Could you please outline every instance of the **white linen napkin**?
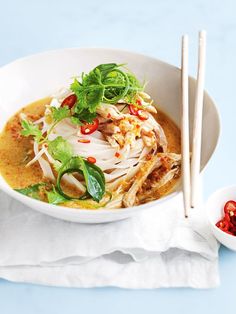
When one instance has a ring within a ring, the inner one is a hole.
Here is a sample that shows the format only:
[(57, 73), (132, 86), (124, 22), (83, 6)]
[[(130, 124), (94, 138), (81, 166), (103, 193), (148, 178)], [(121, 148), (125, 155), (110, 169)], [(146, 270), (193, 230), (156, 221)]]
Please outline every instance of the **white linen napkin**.
[(209, 231), (202, 210), (193, 210), (189, 219), (183, 219), (182, 200), (181, 195), (174, 199), (169, 207), (161, 210), (154, 208), (144, 211), (129, 219), (111, 223), (93, 225), (79, 224), (61, 221), (39, 213), (28, 208), (0, 191), (0, 277), (11, 281), (26, 282), (48, 285), (71, 287), (84, 287), (115, 286), (125, 288), (191, 287), (196, 288), (210, 288), (215, 287), (219, 284), (218, 265), (218, 244)]

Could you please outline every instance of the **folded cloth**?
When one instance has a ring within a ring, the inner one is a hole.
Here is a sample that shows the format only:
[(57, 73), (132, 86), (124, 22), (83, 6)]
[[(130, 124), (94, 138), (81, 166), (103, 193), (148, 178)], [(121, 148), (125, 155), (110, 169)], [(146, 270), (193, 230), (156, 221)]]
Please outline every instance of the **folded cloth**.
[(202, 209), (193, 209), (189, 219), (183, 218), (182, 195), (177, 196), (166, 208), (152, 208), (139, 213), (134, 217), (121, 221), (103, 224), (78, 224), (58, 220), (27, 208), (22, 204), (12, 199), (0, 191), (0, 277), (11, 281), (26, 282), (48, 285), (71, 287), (82, 287), (115, 286), (125, 288), (191, 287), (196, 288), (210, 288), (215, 287), (219, 284), (218, 265), (218, 245), (207, 226)]

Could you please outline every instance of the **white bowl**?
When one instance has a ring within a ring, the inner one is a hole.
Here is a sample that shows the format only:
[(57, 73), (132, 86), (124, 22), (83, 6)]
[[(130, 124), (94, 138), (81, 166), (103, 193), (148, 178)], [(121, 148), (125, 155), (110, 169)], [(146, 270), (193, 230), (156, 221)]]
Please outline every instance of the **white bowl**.
[(236, 200), (236, 186), (230, 186), (218, 190), (211, 195), (207, 201), (206, 206), (207, 215), (209, 223), (209, 224), (214, 235), (218, 241), (227, 247), (231, 249), (236, 251), (236, 236), (231, 235), (226, 233), (221, 230), (215, 225), (219, 220), (223, 218), (224, 214), (224, 206), (227, 201), (232, 200)]
[[(161, 109), (165, 112), (179, 125), (180, 123), (180, 70), (173, 66), (153, 58), (135, 53), (113, 49), (89, 48), (74, 48), (51, 51), (27, 57), (16, 61), (5, 66), (0, 69), (0, 108), (1, 112), (0, 129), (2, 129), (8, 119), (18, 110), (23, 106), (38, 99), (49, 95), (57, 89), (70, 83), (70, 79), (82, 72), (86, 72), (101, 63), (113, 62), (122, 63), (127, 63), (130, 70), (134, 72), (140, 80), (148, 80), (147, 91), (152, 97)], [(133, 215), (142, 210), (155, 206), (161, 210), (172, 198), (176, 197), (179, 191), (174, 192), (168, 196), (156, 201), (136, 207), (116, 210), (89, 210), (73, 209), (60, 206), (50, 205), (27, 197), (18, 193), (11, 189), (0, 175), (0, 188), (14, 198), (22, 202), (26, 205), (36, 210), (55, 217), (70, 221), (88, 223), (106, 222), (123, 219)], [(203, 135), (207, 133), (207, 137), (203, 137), (201, 165), (203, 169), (211, 157), (217, 145), (220, 129), (219, 116), (215, 104), (206, 92), (204, 98)], [(190, 78), (190, 91), (189, 95), (190, 103), (190, 124), (192, 124), (195, 89), (196, 81)]]

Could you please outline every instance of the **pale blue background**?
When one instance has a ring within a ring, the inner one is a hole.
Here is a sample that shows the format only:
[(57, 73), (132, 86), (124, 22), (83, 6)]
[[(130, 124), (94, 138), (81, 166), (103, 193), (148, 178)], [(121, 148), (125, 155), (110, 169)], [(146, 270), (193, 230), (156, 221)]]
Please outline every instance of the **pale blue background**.
[[(205, 174), (205, 198), (217, 188), (226, 185), (235, 183), (235, 168), (236, 142), (235, 138), (236, 104), (235, 94), (236, 86), (236, 1), (223, 0), (175, 0), (158, 1), (152, 0), (133, 1), (125, 0), (109, 1), (69, 0), (60, 1), (41, 0), (36, 1), (24, 0), (19, 1), (0, 0), (0, 66), (19, 57), (45, 50), (66, 47), (90, 46), (114, 47), (127, 49), (148, 54), (179, 66), (180, 52), (180, 35), (187, 32), (191, 37), (191, 73), (195, 75), (196, 65), (196, 50), (197, 30), (204, 28), (208, 31), (208, 42), (207, 53), (208, 57), (206, 85), (208, 90), (218, 104), (222, 119), (222, 135), (219, 147)], [(220, 253), (220, 263), (221, 285), (218, 289), (210, 290), (172, 289), (164, 290), (136, 291), (122, 290), (113, 288), (93, 289), (64, 289), (12, 283), (0, 280), (0, 314), (25, 313), (35, 314), (44, 313), (48, 314), (97, 313), (179, 313), (222, 313), (228, 308), (232, 314), (235, 310), (236, 253), (223, 248)]]

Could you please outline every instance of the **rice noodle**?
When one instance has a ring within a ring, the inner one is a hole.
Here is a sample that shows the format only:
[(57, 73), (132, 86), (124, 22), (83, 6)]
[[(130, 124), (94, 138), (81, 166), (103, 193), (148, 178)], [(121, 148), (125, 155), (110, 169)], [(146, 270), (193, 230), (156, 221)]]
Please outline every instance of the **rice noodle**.
[(33, 122), (35, 124), (45, 123), (44, 122), (45, 118), (43, 117), (41, 117), (41, 118)]
[(121, 208), (122, 206), (122, 197), (124, 197), (120, 194), (116, 195), (105, 207), (108, 209)]
[(73, 186), (74, 186), (82, 192), (85, 193), (86, 191), (86, 189), (84, 185), (71, 174), (66, 174), (63, 176), (63, 180), (68, 183), (72, 185)]
[(53, 133), (59, 135), (57, 136), (61, 136), (65, 138), (69, 138), (71, 136), (76, 134), (78, 130), (76, 126), (71, 124), (69, 119), (64, 119), (56, 125), (53, 131)]
[[(50, 165), (48, 161), (47, 161), (41, 157), (40, 158), (39, 156), (38, 161), (43, 172), (44, 177), (45, 177), (53, 181), (55, 180), (55, 178)], [(38, 144), (35, 140), (34, 143), (34, 150), (35, 156), (39, 153), (39, 149)]]
[(123, 176), (118, 178), (118, 179), (112, 182), (107, 184), (108, 189), (112, 191), (116, 189), (123, 181), (127, 181), (134, 177), (135, 175), (141, 167), (142, 165), (141, 161), (140, 163), (139, 163), (131, 168), (130, 167), (126, 174), (126, 175)]
[(37, 154), (35, 154), (35, 157), (30, 161), (26, 164), (26, 167), (29, 167), (30, 166), (37, 161), (38, 161), (38, 160), (45, 152), (45, 147), (43, 147), (40, 151), (39, 150)]

